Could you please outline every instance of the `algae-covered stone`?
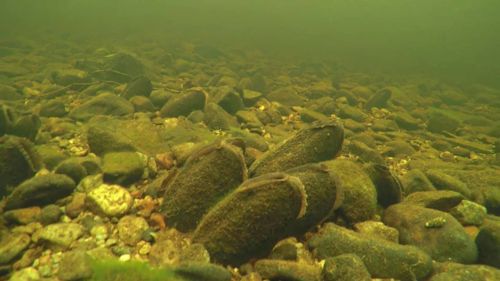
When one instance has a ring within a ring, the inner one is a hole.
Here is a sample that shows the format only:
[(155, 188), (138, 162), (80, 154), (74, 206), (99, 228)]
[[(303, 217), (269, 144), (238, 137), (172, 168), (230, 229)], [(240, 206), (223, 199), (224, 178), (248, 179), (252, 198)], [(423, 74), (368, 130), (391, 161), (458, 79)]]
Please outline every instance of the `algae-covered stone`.
[(439, 112), (432, 112), (428, 121), (427, 125), (427, 129), (432, 132), (435, 133), (449, 132), (453, 132), (459, 127), (460, 123), (457, 119), (454, 118), (447, 114)]
[(462, 225), (481, 225), (484, 221), (487, 215), (487, 211), (485, 207), (481, 205), (471, 201), (467, 200), (462, 200), (459, 204), (450, 210), (450, 214), (456, 218)]
[(375, 215), (377, 203), (377, 192), (375, 187), (369, 176), (365, 172), (362, 166), (352, 161), (340, 159), (324, 162), (324, 163), (332, 174), (338, 178), (340, 183), (339, 186), (344, 192), (344, 200), (338, 211), (350, 222), (353, 223), (370, 219)]
[(419, 169), (412, 169), (405, 174), (401, 179), (402, 184), (404, 189), (404, 193), (408, 195), (415, 192), (428, 191), (432, 191), (436, 190), (436, 189), (424, 173)]
[(461, 201), (465, 199), (462, 194), (452, 191), (444, 190), (436, 191), (426, 191), (416, 192), (409, 195), (403, 201), (415, 205), (447, 212), (452, 208), (458, 205)]
[(500, 270), (489, 266), (481, 265), (467, 265), (456, 263), (450, 262), (446, 262), (441, 264), (436, 264), (433, 274), (428, 280), (431, 281), (493, 281), (500, 280)]
[(282, 143), (275, 148), (267, 152), (254, 162), (249, 170), (251, 175), (256, 176), (268, 173), (282, 171), (305, 164), (310, 163), (318, 162), (330, 159), (336, 156), (340, 151), (342, 147), (344, 132), (343, 127), (340, 123), (333, 121), (327, 122), (319, 122), (315, 123), (310, 127), (299, 131), (293, 136)]
[(52, 174), (45, 175), (34, 177), (17, 186), (7, 198), (5, 208), (6, 210), (34, 206), (42, 206), (53, 203), (59, 199), (63, 198), (71, 194), (74, 190), (76, 186), (74, 181), (66, 175)]
[(56, 248), (56, 249), (67, 248), (74, 242), (83, 235), (85, 230), (83, 226), (79, 224), (75, 223), (58, 223), (49, 225), (40, 230), (39, 237), (40, 240)]
[(500, 220), (486, 220), (486, 222), (482, 225), (478, 234), (475, 241), (477, 245), (479, 252), (479, 261), (482, 263), (493, 266), (500, 269)]
[(202, 110), (205, 106), (207, 98), (207, 93), (200, 89), (192, 89), (171, 98), (167, 102), (160, 110), (160, 115), (163, 117), (170, 117), (187, 116), (193, 111), (198, 110)]
[(371, 148), (363, 142), (355, 140), (352, 140), (349, 144), (348, 148), (350, 152), (357, 156), (358, 156), (361, 161), (371, 163), (375, 163), (381, 165), (385, 165), (385, 161), (381, 154), (377, 151), (376, 150)]
[(147, 77), (143, 76), (138, 76), (131, 80), (127, 85), (123, 93), (122, 92), (122, 97), (128, 99), (134, 96), (145, 96), (145, 97), (149, 96), (153, 89), (152, 83), (151, 82)]
[(121, 241), (130, 246), (134, 246), (142, 239), (144, 231), (146, 231), (149, 227), (148, 223), (144, 218), (130, 215), (121, 218), (117, 225), (118, 235)]
[(130, 140), (110, 130), (107, 128), (97, 125), (91, 126), (87, 129), (87, 142), (92, 152), (100, 156), (101, 156), (109, 152), (130, 151), (135, 151), (136, 149)]
[(29, 245), (31, 241), (30, 236), (26, 234), (15, 235), (13, 234), (6, 234), (1, 236), (0, 243), (0, 265), (10, 263), (15, 259), (20, 257), (22, 253)]
[(360, 257), (354, 254), (343, 254), (338, 256), (330, 258), (325, 259), (325, 263), (322, 271), (322, 275), (323, 281), (350, 281), (354, 280), (359, 281), (372, 281), (371, 276), (363, 262)]
[(111, 93), (104, 93), (92, 98), (81, 105), (77, 107), (70, 111), (69, 116), (77, 120), (84, 121), (89, 119), (97, 115), (102, 115), (121, 116), (133, 113), (134, 109), (133, 105), (125, 99)]
[(145, 165), (142, 159), (137, 153), (133, 152), (112, 152), (104, 155), (103, 160), (103, 164), (102, 168), (103, 172), (103, 178), (105, 182), (118, 184), (121, 185), (127, 185), (135, 182), (139, 180), (142, 176), (144, 171)]
[(214, 103), (210, 103), (205, 106), (204, 121), (207, 126), (211, 129), (218, 130), (216, 129), (223, 130), (227, 130), (233, 127), (239, 127), (235, 117), (232, 116), (227, 112), (220, 106)]
[(337, 179), (335, 175), (329, 171), (327, 165), (317, 164), (308, 164), (285, 171), (288, 175), (298, 177), (303, 184), (306, 190), (308, 207), (304, 216), (291, 225), (292, 233), (302, 234), (313, 227), (319, 224), (330, 216), (333, 212), (341, 206), (344, 198), (343, 190), (341, 189), (339, 179)]
[(427, 276), (432, 270), (432, 261), (429, 255), (413, 246), (401, 245), (376, 238), (366, 236), (336, 225), (332, 223), (326, 223), (308, 242), (309, 247), (313, 250), (317, 258), (324, 259), (330, 257), (335, 257), (344, 254), (355, 254), (359, 256), (372, 276), (380, 278), (392, 278), (406, 280), (420, 280)]
[(365, 105), (365, 109), (370, 109), (373, 107), (381, 108), (386, 107), (387, 103), (391, 97), (392, 95), (392, 91), (390, 87), (386, 87), (377, 91), (376, 93), (372, 95), (366, 103)]
[(303, 263), (292, 261), (276, 260), (264, 259), (262, 260), (258, 260), (255, 264), (255, 271), (259, 273), (262, 278), (272, 280), (282, 280), (305, 281), (321, 281), (321, 269), (319, 266)]
[(219, 263), (240, 264), (253, 257), (257, 257), (268, 253), (276, 242), (286, 236), (286, 228), (298, 218), (302, 217), (306, 211), (306, 197), (305, 188), (298, 178), (282, 173), (273, 173), (260, 176), (247, 181), (240, 186), (216, 205), (203, 217), (194, 233), (193, 241), (204, 244), (213, 259)]
[(226, 195), (240, 185), (247, 177), (246, 167), (241, 149), (225, 141), (219, 141), (210, 145), (203, 147), (191, 155), (183, 167), (164, 182), (165, 188), (164, 201), (162, 207), (162, 211), (170, 225), (182, 231), (187, 231), (195, 228), (198, 222), (208, 209), (214, 205)]
[(478, 257), (477, 248), (472, 238), (466, 232), (460, 223), (452, 216), (447, 213), (440, 211), (403, 203), (390, 206), (384, 213), (383, 221), (388, 225), (397, 228), (400, 234), (400, 242), (403, 244), (408, 244), (416, 246), (428, 253), (434, 259), (438, 261), (454, 261), (462, 263), (474, 263)]
[(124, 188), (118, 185), (112, 185), (102, 184), (97, 187), (93, 189), (87, 194), (86, 201), (86, 205), (93, 211), (99, 214), (111, 217), (124, 215), (131, 208), (133, 203), (133, 199), (129, 192)]
[(221, 266), (206, 262), (189, 262), (185, 263), (182, 263), (174, 268), (174, 272), (184, 280), (187, 281), (228, 281), (232, 280), (231, 272), (227, 269)]
[(59, 164), (55, 169), (54, 172), (57, 174), (63, 174), (68, 176), (73, 179), (73, 180), (77, 185), (80, 181), (80, 180), (87, 176), (87, 171), (83, 165), (76, 159), (67, 159)]
[(430, 181), (433, 183), (433, 186), (440, 190), (450, 190), (458, 192), (465, 196), (467, 198), (471, 198), (471, 192), (467, 185), (458, 179), (443, 172), (439, 170), (429, 169), (425, 173)]

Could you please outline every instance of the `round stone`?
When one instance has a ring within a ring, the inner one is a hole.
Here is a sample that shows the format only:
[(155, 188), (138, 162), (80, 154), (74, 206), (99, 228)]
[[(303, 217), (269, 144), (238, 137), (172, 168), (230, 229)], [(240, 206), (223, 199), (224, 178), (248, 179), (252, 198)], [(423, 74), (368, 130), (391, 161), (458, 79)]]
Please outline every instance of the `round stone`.
[(103, 215), (110, 217), (118, 217), (123, 215), (127, 213), (133, 204), (133, 199), (129, 192), (124, 188), (118, 185), (101, 184), (101, 185), (94, 189), (89, 192), (86, 199), (86, 202), (90, 210)]

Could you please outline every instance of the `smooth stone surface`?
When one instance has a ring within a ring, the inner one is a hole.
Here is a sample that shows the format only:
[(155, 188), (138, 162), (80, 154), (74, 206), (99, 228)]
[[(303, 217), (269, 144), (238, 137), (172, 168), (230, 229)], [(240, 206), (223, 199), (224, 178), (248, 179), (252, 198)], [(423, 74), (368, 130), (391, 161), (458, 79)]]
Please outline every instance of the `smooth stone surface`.
[(134, 109), (133, 105), (127, 100), (114, 94), (110, 93), (104, 93), (92, 98), (81, 105), (75, 108), (70, 111), (69, 116), (74, 119), (81, 121), (85, 121), (97, 115), (102, 115), (121, 116), (133, 113)]
[(102, 170), (103, 172), (103, 178), (105, 182), (110, 183), (121, 185), (128, 185), (140, 180), (144, 172), (145, 166), (142, 159), (137, 153), (133, 152), (111, 152), (105, 154), (103, 158)]
[(133, 199), (129, 192), (124, 188), (118, 185), (102, 184), (96, 188), (92, 190), (87, 194), (86, 201), (86, 205), (93, 211), (99, 214), (111, 217), (118, 217), (123, 215), (129, 211), (133, 204)]
[(58, 223), (49, 225), (40, 230), (39, 237), (40, 240), (47, 243), (51, 246), (53, 246), (58, 249), (60, 248), (65, 249), (69, 247), (69, 246), (83, 235), (85, 230), (83, 226), (79, 224), (75, 223)]

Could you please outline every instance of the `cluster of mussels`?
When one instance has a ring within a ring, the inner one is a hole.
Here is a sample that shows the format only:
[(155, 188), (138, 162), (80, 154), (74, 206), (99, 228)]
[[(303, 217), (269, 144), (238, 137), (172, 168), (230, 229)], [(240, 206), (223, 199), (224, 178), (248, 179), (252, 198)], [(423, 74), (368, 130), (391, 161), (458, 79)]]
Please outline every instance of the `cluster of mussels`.
[[(294, 135), (260, 157), (247, 168), (241, 142), (234, 140), (222, 140), (202, 148), (192, 154), (183, 167), (171, 174), (164, 182), (165, 193), (162, 209), (168, 223), (184, 233), (193, 231), (193, 242), (202, 243), (216, 262), (237, 265), (268, 253), (275, 243), (288, 236), (300, 235), (329, 218), (335, 213), (353, 217), (365, 216), (368, 214), (356, 214), (357, 210), (343, 210), (342, 203), (344, 201), (343, 178), (350, 177), (356, 168), (361, 169), (356, 172), (367, 177), (370, 173), (376, 181), (385, 182), (380, 186), (392, 186), (392, 198), (400, 199), (401, 190), (397, 181), (386, 168), (375, 166), (364, 168), (344, 160), (333, 160), (340, 152), (344, 137), (344, 127), (337, 121), (323, 121), (301, 130)], [(384, 184), (391, 181), (391, 185)]]

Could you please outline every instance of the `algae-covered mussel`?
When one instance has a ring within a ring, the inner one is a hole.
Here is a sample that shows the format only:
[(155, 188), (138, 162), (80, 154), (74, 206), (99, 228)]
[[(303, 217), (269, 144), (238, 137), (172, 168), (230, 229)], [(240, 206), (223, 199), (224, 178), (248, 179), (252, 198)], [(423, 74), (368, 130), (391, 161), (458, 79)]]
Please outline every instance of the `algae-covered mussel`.
[(267, 152), (260, 158), (252, 164), (248, 171), (251, 176), (256, 176), (268, 173), (282, 171), (305, 164), (323, 161), (334, 158), (340, 151), (342, 147), (344, 136), (344, 130), (342, 124), (337, 121), (329, 120), (315, 122), (311, 127), (300, 130), (290, 138), (286, 140), (274, 149)]
[(164, 201), (162, 207), (162, 211), (170, 225), (182, 231), (188, 231), (194, 229), (200, 219), (206, 212), (211, 207), (247, 179), (247, 170), (242, 151), (240, 147), (232, 144), (228, 141), (223, 140), (203, 147), (193, 153), (186, 162), (184, 166), (167, 178), (163, 184), (165, 188)]

